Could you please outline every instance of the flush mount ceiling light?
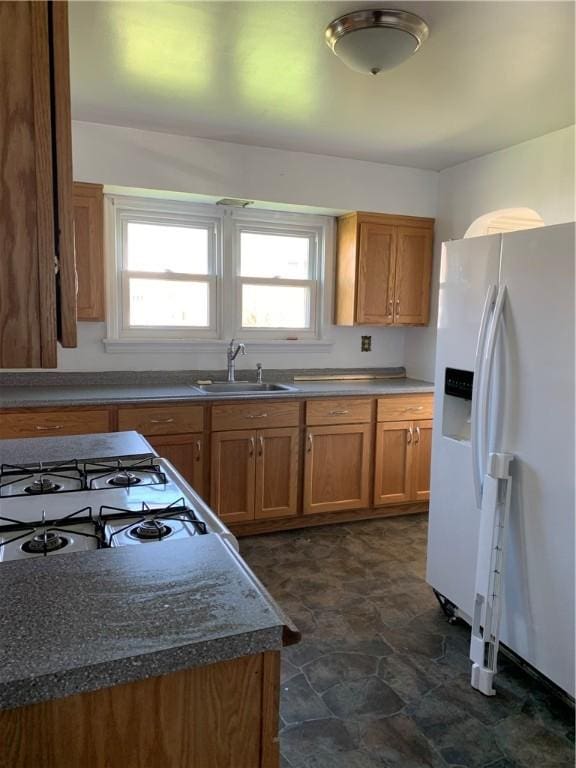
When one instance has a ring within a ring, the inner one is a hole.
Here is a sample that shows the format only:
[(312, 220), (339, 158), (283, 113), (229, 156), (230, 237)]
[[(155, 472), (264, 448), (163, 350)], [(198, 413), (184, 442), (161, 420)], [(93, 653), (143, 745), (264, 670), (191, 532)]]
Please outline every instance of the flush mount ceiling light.
[(428, 36), (429, 29), (425, 21), (416, 15), (405, 11), (385, 9), (371, 9), (358, 11), (343, 15), (330, 23), (325, 32), (326, 42), (335, 54), (350, 68), (361, 73), (376, 75), (383, 71), (396, 67), (417, 51)]

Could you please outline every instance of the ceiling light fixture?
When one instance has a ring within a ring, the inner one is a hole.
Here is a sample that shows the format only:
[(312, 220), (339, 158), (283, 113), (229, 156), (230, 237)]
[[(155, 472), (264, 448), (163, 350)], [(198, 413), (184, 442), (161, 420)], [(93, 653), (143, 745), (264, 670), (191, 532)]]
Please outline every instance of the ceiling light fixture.
[(371, 9), (348, 13), (336, 19), (329, 24), (325, 32), (326, 42), (335, 54), (350, 68), (361, 73), (376, 75), (383, 71), (396, 67), (416, 52), (429, 35), (429, 28), (425, 21), (416, 15), (402, 10)]

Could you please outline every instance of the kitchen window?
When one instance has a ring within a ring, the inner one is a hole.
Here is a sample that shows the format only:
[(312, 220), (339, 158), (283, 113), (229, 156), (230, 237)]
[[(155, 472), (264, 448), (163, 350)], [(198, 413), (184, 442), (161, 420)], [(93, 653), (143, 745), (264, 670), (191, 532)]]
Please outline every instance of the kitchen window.
[(312, 229), (304, 223), (285, 224), (250, 220), (234, 220), (234, 245), (236, 273), (236, 314), (235, 323), (238, 334), (248, 338), (288, 338), (299, 339), (317, 337), (319, 333), (318, 321), (321, 262), (320, 251), (323, 239), (322, 228)]
[(133, 207), (115, 206), (115, 247), (116, 265), (114, 325), (118, 338), (133, 339), (176, 339), (217, 338), (219, 330), (218, 316), (221, 288), (221, 270), (219, 266), (219, 245), (221, 234), (221, 216), (207, 215), (187, 211), (179, 207), (152, 206), (147, 202)]
[(217, 343), (235, 336), (263, 343), (306, 341), (322, 341), (322, 322), (329, 309), (323, 301), (326, 244), (332, 221), (329, 217), (258, 210), (241, 210), (220, 206), (109, 196), (107, 206), (110, 259), (107, 348), (111, 350), (131, 342), (141, 349), (149, 342), (156, 350), (186, 343)]

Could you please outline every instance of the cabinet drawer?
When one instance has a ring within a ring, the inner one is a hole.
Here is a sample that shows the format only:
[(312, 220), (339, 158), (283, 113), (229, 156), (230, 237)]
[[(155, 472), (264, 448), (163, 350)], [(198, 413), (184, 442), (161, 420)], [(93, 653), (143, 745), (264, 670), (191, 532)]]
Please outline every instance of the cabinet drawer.
[(299, 402), (294, 402), (271, 403), (267, 402), (235, 403), (216, 405), (212, 407), (212, 430), (217, 431), (241, 429), (252, 429), (270, 427), (283, 427), (298, 426), (299, 420)]
[(118, 412), (118, 431), (129, 430), (135, 430), (145, 435), (155, 435), (178, 434), (197, 432), (202, 432), (204, 425), (204, 410), (202, 406), (169, 406), (165, 407), (120, 408)]
[(306, 424), (311, 425), (343, 424), (360, 423), (367, 423), (371, 422), (372, 406), (372, 400), (364, 399), (319, 399), (307, 401), (306, 410)]
[(17, 412), (0, 414), (0, 439), (13, 438), (24, 438), (42, 436), (53, 436), (74, 435), (109, 432), (109, 413), (105, 410), (83, 410), (76, 411), (29, 412), (25, 413)]
[(414, 418), (419, 419), (431, 419), (433, 416), (433, 393), (419, 394), (393, 395), (378, 400), (378, 413), (377, 417), (378, 421), (394, 421), (410, 419)]

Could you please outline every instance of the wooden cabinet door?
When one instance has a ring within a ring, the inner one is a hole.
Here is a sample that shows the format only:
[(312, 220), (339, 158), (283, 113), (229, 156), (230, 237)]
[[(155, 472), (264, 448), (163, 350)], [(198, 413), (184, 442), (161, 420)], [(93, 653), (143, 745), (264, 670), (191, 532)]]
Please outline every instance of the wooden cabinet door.
[(73, 189), (74, 232), (78, 288), (77, 305), (77, 316), (80, 321), (105, 321), (104, 253), (103, 240), (103, 185), (74, 182)]
[(417, 501), (424, 501), (429, 500), (430, 494), (430, 474), (431, 458), (432, 436), (432, 428), (433, 422), (430, 420), (414, 421), (413, 465), (413, 499)]
[[(75, 274), (72, 235), (71, 174), (72, 163), (68, 55), (67, 4), (63, 2), (0, 2), (0, 66), (2, 89), (0, 104), (0, 294), (0, 368), (57, 367), (57, 338), (65, 346), (76, 346)], [(55, 259), (60, 266), (55, 276)]]
[(204, 436), (200, 434), (187, 434), (185, 435), (170, 435), (147, 437), (148, 441), (161, 457), (171, 462), (178, 471), (200, 496), (204, 498), (205, 488), (205, 477)]
[(360, 324), (381, 325), (390, 325), (393, 320), (394, 253), (396, 246), (396, 227), (371, 223), (359, 224), (360, 233), (359, 237), (357, 303), (356, 322)]
[(297, 515), (299, 452), (299, 428), (261, 429), (257, 434), (257, 445), (255, 507), (255, 519), (263, 519)]
[(310, 514), (333, 511), (365, 508), (369, 506), (370, 494), (371, 424), (309, 427), (306, 432), (306, 449), (304, 495), (304, 514)]
[(376, 442), (374, 506), (382, 506), (390, 504), (396, 504), (410, 501), (412, 497), (413, 424), (410, 420), (403, 422), (383, 422), (377, 424)]
[(213, 510), (224, 522), (241, 522), (254, 520), (255, 479), (255, 461), (256, 431), (231, 431), (212, 434), (211, 453), (211, 505)]
[(427, 228), (405, 227), (398, 227), (395, 267), (394, 325), (419, 325), (426, 324), (429, 319), (429, 301), (432, 258), (432, 230)]

